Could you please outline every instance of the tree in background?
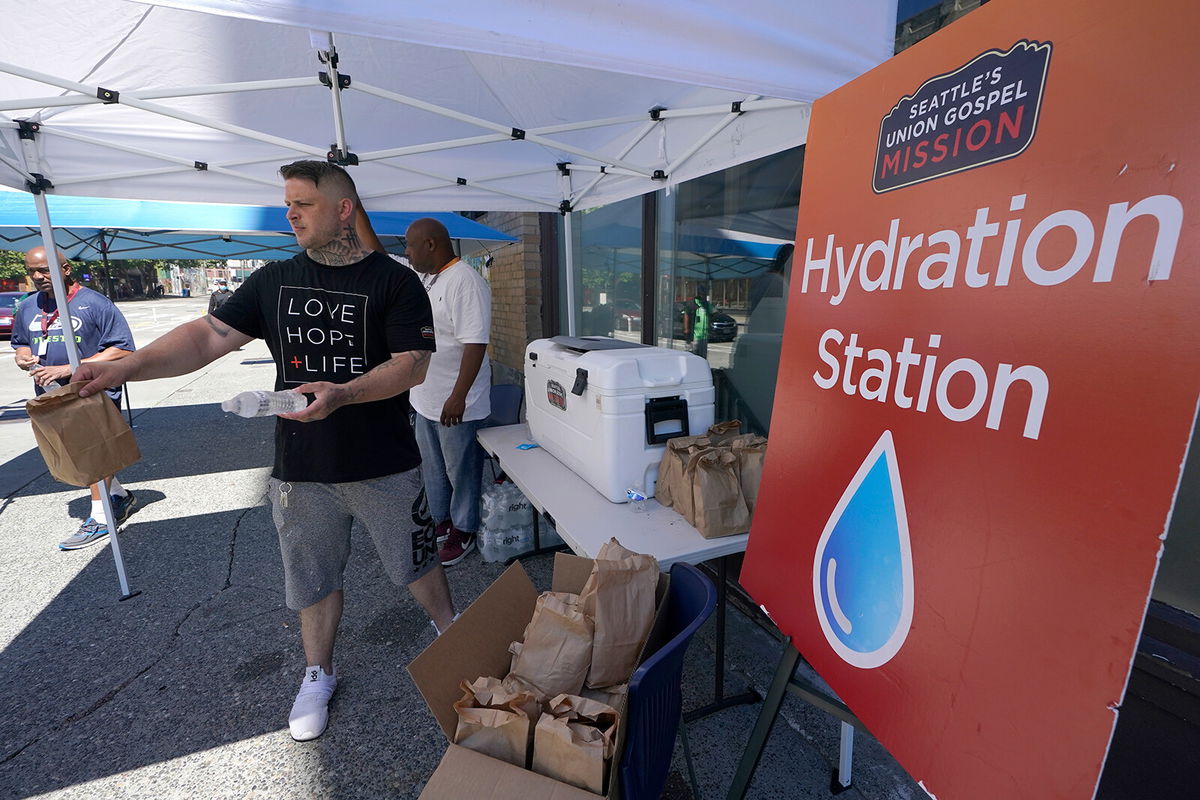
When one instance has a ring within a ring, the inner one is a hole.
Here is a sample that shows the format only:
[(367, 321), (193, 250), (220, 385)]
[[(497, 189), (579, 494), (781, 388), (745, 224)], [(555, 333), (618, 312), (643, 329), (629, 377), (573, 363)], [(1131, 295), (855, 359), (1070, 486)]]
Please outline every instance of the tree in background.
[(0, 291), (16, 291), (26, 287), (27, 285), (23, 254), (15, 251), (0, 251)]
[[(178, 266), (195, 291), (204, 291), (206, 287), (205, 275), (212, 270), (226, 270), (229, 264), (224, 260), (179, 260), (115, 259), (109, 261), (107, 273), (104, 264), (98, 261), (74, 262), (73, 276), (81, 283), (114, 299), (126, 299), (132, 297), (153, 296), (160, 274), (170, 274), (172, 266)], [(0, 250), (0, 291), (12, 291), (29, 288), (25, 270), (23, 251)], [(179, 294), (179, 288), (173, 286), (173, 292)]]

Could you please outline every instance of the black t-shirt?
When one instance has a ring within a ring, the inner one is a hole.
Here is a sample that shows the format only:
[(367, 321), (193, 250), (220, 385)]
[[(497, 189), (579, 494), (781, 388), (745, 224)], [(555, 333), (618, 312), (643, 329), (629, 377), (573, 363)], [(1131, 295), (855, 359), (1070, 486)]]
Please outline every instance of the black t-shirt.
[[(432, 315), (428, 297), (415, 273), (386, 256), (375, 252), (360, 262), (340, 267), (323, 266), (302, 253), (286, 261), (270, 263), (251, 274), (213, 316), (246, 335), (264, 339), (277, 363), (276, 391), (315, 381), (349, 382), (389, 359), (392, 353), (435, 349)], [(341, 407), (324, 420), (309, 422), (277, 419), (274, 475), (278, 480), (335, 483), (365, 480), (404, 471), (419, 465), (420, 457), (408, 419), (407, 392), (384, 400)]]

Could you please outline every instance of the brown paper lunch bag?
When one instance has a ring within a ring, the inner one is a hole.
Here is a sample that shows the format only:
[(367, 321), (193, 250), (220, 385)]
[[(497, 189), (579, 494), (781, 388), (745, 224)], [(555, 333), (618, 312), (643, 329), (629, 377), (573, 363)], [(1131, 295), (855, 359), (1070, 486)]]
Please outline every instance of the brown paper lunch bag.
[(615, 748), (620, 721), (619, 712), (610, 706), (578, 696), (563, 694), (553, 698), (535, 727), (532, 761), (532, 770), (596, 794), (604, 794), (608, 780), (608, 770)]
[(751, 516), (755, 509), (763, 472), (767, 439), (758, 435), (747, 434), (733, 439), (730, 443), (733, 454), (737, 457), (739, 479), (744, 497)]
[(613, 538), (601, 547), (587, 581), (579, 596), (580, 609), (594, 621), (594, 632), (591, 662), (585, 685), (592, 688), (601, 688), (627, 682), (637, 666), (637, 660), (653, 623), (656, 609), (656, 589), (660, 573), (656, 558), (652, 556), (631, 552)]
[(593, 642), (594, 622), (578, 607), (578, 596), (544, 591), (537, 599), (533, 615), (525, 630), (522, 644), (515, 655), (508, 678), (515, 677), (544, 695), (551, 697), (561, 693), (576, 694), (582, 689), (590, 666)]
[(79, 390), (85, 383), (77, 382), (45, 393), (28, 401), (26, 407), (39, 449), (52, 476), (61, 482), (80, 487), (88, 486), (137, 462), (141, 457), (134, 434), (120, 412), (103, 392), (80, 398)]
[(738, 459), (729, 448), (716, 448), (696, 458), (694, 474), (694, 524), (704, 538), (715, 538), (747, 532), (750, 526), (750, 514), (741, 487), (737, 466)]
[(692, 447), (700, 445), (708, 446), (708, 438), (703, 436), (675, 437), (667, 441), (661, 461), (655, 487), (655, 497), (659, 504), (665, 507), (672, 507), (678, 498), (686, 494), (690, 496), (690, 486), (683, 486), (683, 472), (688, 456), (688, 452)]
[(464, 693), (461, 699), (453, 704), (458, 718), (454, 739), (455, 743), (524, 768), (528, 768), (533, 736), (533, 727), (540, 715), (540, 704), (531, 692), (511, 691), (497, 678), (484, 676), (471, 683), (464, 680), (460, 686)]

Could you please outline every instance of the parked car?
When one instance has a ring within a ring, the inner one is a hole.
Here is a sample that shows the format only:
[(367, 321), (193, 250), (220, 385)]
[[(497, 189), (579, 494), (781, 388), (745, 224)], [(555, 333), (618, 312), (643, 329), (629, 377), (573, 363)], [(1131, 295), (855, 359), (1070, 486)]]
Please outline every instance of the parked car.
[(729, 315), (716, 309), (709, 319), (709, 342), (732, 342), (736, 336), (738, 326), (736, 320)]
[(13, 326), (13, 317), (15, 307), (20, 300), (25, 297), (27, 293), (23, 292), (0, 292), (0, 337), (7, 339), (11, 338)]
[[(737, 334), (738, 324), (733, 317), (719, 309), (715, 309), (709, 316), (709, 342), (732, 342)], [(684, 302), (675, 304), (672, 326), (672, 334), (675, 339), (687, 339), (683, 332), (684, 318), (688, 304)]]
[(624, 318), (630, 320), (640, 320), (642, 315), (642, 310), (640, 304), (637, 300), (623, 299), (617, 299), (613, 304), (613, 313), (616, 318)]

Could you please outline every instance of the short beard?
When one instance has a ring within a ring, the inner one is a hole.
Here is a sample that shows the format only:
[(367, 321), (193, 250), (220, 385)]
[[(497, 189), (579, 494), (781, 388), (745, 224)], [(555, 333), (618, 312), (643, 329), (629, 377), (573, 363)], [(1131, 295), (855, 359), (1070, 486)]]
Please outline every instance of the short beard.
[(306, 250), (308, 256), (318, 263), (328, 266), (342, 266), (354, 263), (363, 259), (372, 252), (363, 246), (351, 222), (343, 227), (338, 235), (321, 247), (310, 248)]

